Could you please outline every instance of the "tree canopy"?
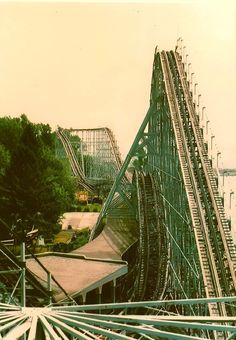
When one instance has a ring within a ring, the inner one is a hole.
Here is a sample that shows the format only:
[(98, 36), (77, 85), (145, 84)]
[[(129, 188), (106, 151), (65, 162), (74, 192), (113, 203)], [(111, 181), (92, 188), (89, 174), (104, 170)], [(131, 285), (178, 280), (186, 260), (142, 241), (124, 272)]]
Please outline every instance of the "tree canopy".
[[(74, 201), (75, 193), (75, 183), (73, 179), (67, 162), (57, 159), (55, 155), (55, 135), (51, 130), (50, 125), (40, 124), (32, 124), (24, 114), (19, 118), (14, 118), (6, 117), (0, 118), (0, 218), (8, 224), (10, 228), (23, 237), (26, 232), (30, 231), (34, 227), (39, 229), (40, 233), (44, 236), (50, 237), (54, 232), (62, 213), (69, 210)], [(1, 238), (9, 237), (1, 225)]]

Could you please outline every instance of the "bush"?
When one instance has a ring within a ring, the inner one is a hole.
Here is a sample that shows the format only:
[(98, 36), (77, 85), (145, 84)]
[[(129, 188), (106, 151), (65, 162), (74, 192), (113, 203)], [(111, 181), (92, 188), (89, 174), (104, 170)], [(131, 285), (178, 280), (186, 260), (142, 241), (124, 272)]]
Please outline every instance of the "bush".
[(90, 229), (87, 227), (86, 227), (77, 232), (75, 235), (73, 235), (72, 241), (68, 244), (60, 242), (53, 245), (53, 251), (55, 252), (59, 252), (66, 253), (70, 252), (75, 249), (77, 249), (81, 247), (87, 243), (89, 239), (90, 233)]
[(54, 252), (58, 252), (67, 253), (73, 250), (73, 246), (72, 243), (67, 244), (63, 243), (58, 243), (53, 245), (53, 250)]
[(77, 234), (77, 236), (75, 240), (72, 244), (73, 244), (73, 249), (76, 249), (81, 247), (87, 243), (89, 239), (90, 234), (90, 230), (87, 226), (87, 228), (84, 228), (80, 230)]

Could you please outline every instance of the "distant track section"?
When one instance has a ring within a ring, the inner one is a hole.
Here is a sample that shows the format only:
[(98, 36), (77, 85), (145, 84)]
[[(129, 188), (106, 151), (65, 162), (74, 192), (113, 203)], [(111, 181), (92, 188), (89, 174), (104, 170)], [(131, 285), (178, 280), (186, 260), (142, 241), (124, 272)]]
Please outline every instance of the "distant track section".
[(123, 163), (121, 157), (117, 142), (113, 133), (112, 130), (106, 127), (101, 128), (83, 129), (72, 129), (68, 130), (73, 134), (76, 134), (82, 141), (85, 145), (89, 155), (98, 156), (100, 155), (105, 161), (109, 160), (114, 162), (118, 172), (121, 168)]
[(119, 170), (120, 170), (122, 166), (123, 163), (122, 162), (121, 155), (119, 151), (118, 146), (113, 133), (111, 129), (105, 127), (104, 130), (106, 133), (110, 141), (112, 149), (115, 159), (118, 171)]
[[(191, 94), (187, 85), (185, 72), (181, 61), (176, 53), (163, 51), (161, 54), (161, 61), (164, 79), (166, 93), (167, 97), (178, 150), (180, 163), (191, 215), (193, 226), (203, 277), (205, 289), (206, 298), (217, 297), (235, 294), (236, 290), (235, 261), (235, 251), (230, 233), (229, 227), (224, 214), (216, 183), (211, 165), (207, 155), (207, 151), (203, 141), (203, 137), (193, 105)], [(223, 304), (215, 304), (209, 304), (209, 312), (211, 316), (223, 316), (227, 315), (226, 306)], [(227, 307), (229, 311), (231, 307)]]
[(79, 184), (86, 190), (90, 192), (91, 192), (95, 191), (92, 185), (88, 183), (82, 170), (80, 166), (68, 137), (67, 137), (65, 132), (61, 129), (58, 129), (56, 132), (58, 137), (62, 143), (65, 151), (70, 163), (73, 174), (78, 180)]

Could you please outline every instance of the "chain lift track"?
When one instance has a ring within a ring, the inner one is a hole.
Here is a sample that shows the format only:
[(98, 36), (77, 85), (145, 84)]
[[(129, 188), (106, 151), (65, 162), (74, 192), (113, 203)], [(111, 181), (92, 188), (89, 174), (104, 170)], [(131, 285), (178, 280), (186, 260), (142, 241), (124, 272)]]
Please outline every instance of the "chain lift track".
[[(203, 147), (202, 138), (199, 139), (200, 132), (196, 127), (193, 120), (189, 117), (190, 114), (184, 103), (189, 102), (189, 95), (187, 96), (186, 86), (184, 93), (179, 77), (177, 66), (175, 59), (175, 55), (172, 53), (161, 52), (161, 58), (167, 95), (172, 116), (174, 128), (178, 145), (179, 157), (181, 163), (182, 171), (189, 202), (193, 225), (203, 276), (206, 293), (207, 297), (230, 295), (236, 291), (236, 285), (234, 264), (231, 258), (235, 255), (230, 250), (227, 245), (223, 227), (226, 219), (221, 220), (215, 201), (214, 190), (216, 184), (213, 182), (213, 188), (211, 183), (212, 173), (206, 166), (203, 157), (206, 153)], [(210, 314), (214, 316), (221, 315), (226, 315), (225, 305), (210, 305)], [(208, 189), (206, 192), (206, 184)]]

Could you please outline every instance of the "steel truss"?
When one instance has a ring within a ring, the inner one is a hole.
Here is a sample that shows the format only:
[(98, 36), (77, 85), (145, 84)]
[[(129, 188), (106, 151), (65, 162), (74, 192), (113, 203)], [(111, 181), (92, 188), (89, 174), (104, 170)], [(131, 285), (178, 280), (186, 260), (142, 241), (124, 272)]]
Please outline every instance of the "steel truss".
[[(102, 230), (101, 223), (106, 217), (108, 222), (116, 219), (135, 218), (139, 229), (139, 237), (138, 254), (136, 262), (136, 286), (140, 294), (131, 294), (132, 297), (152, 295), (146, 290), (155, 275), (156, 284), (152, 294), (174, 299), (183, 298), (188, 299), (202, 297), (217, 297), (235, 295), (236, 282), (235, 277), (235, 250), (214, 175), (207, 153), (207, 146), (204, 142), (202, 131), (199, 126), (199, 118), (197, 114), (180, 55), (174, 52), (156, 52), (154, 59), (150, 101), (150, 107), (110, 192), (92, 236), (94, 239)], [(234, 315), (234, 307), (213, 303), (208, 305), (208, 309), (202, 310), (203, 306), (193, 306), (183, 307), (188, 315), (209, 314), (213, 317), (218, 316)], [(160, 240), (157, 236), (155, 245), (151, 236), (153, 231), (162, 236), (162, 240), (166, 245), (166, 251), (162, 254), (166, 261), (159, 273), (155, 272), (156, 265), (150, 263), (154, 255), (152, 248), (156, 249), (156, 257), (160, 250)], [(133, 179), (131, 183), (126, 183), (127, 171), (133, 174)], [(148, 177), (157, 185), (147, 186)], [(176, 310), (182, 310), (183, 306), (176, 306)], [(162, 214), (157, 212), (162, 206)], [(150, 209), (154, 209), (156, 213), (152, 214)], [(167, 236), (163, 238), (163, 230)], [(160, 281), (160, 276), (166, 278)], [(153, 229), (153, 225), (160, 226)], [(221, 339), (221, 334), (216, 335)]]
[(5, 245), (0, 242), (0, 275), (1, 285), (0, 289), (1, 297), (1, 302), (4, 302), (14, 304), (20, 304), (21, 306), (25, 306), (26, 302), (31, 305), (39, 306), (49, 302), (51, 299), (50, 291), (45, 286), (38, 282), (31, 272), (26, 268), (25, 263), (25, 247), (24, 242), (21, 246), (21, 254), (20, 258), (15, 256)]
[[(20, 256), (15, 256), (1, 241), (0, 243), (0, 301), (6, 303), (24, 306), (36, 306), (34, 307), (44, 306), (54, 301), (53, 294), (53, 289), (63, 292), (69, 301), (74, 301), (67, 293), (57, 280), (53, 276), (44, 266), (37, 257), (30, 252), (26, 244), (23, 242), (20, 247), (21, 252)], [(38, 280), (26, 266), (26, 251), (32, 256), (37, 263), (39, 267), (45, 274), (45, 280)], [(0, 222), (3, 223), (3, 222), (0, 218)]]

